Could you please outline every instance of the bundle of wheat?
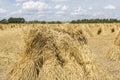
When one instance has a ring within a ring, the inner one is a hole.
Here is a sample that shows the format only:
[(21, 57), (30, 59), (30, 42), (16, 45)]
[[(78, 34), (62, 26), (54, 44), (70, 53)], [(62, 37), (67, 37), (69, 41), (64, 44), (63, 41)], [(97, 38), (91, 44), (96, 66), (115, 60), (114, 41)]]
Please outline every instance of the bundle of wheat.
[(116, 37), (114, 43), (116, 46), (120, 46), (120, 30)]
[(21, 61), (15, 64), (15, 65), (10, 72), (7, 80), (110, 80), (112, 79), (108, 76), (107, 76), (105, 72), (96, 65), (94, 59), (92, 58), (93, 56), (87, 45), (87, 41), (86, 39), (81, 32), (76, 32), (71, 33), (58, 30), (60, 29), (41, 27), (43, 28), (32, 28), (26, 32), (24, 39), (25, 43), (25, 46), (23, 54), (22, 59)]
[(2, 25), (0, 25), (0, 30), (4, 30)]
[(115, 46), (111, 48), (110, 48), (105, 55), (105, 59), (106, 58), (109, 60), (115, 61), (119, 61), (120, 59), (120, 47), (119, 46)]
[(119, 61), (120, 59), (120, 32), (119, 32), (116, 37), (114, 41), (114, 46), (108, 50), (109, 51), (105, 54), (105, 58), (106, 58), (110, 60)]

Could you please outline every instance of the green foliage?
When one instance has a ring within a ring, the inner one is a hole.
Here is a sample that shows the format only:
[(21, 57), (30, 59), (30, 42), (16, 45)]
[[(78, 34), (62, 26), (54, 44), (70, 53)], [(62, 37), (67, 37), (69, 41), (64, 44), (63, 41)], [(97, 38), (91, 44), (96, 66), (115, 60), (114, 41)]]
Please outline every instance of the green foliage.
[(8, 22), (11, 23), (25, 23), (25, 19), (23, 18), (12, 18), (12, 17), (8, 19)]
[(81, 20), (73, 20), (69, 23), (116, 23), (120, 22), (120, 20), (114, 19), (83, 19)]
[[(38, 21), (40, 20), (28, 21), (26, 22), (24, 18), (16, 18), (10, 17), (8, 20), (6, 19), (1, 20), (0, 23), (4, 24), (13, 23), (28, 23), (32, 24), (36, 23), (45, 24), (61, 24), (64, 22), (58, 21)], [(82, 20), (78, 19), (80, 20), (73, 20), (68, 23), (74, 23), (72, 24), (77, 23), (116, 23), (120, 22), (120, 20), (114, 19), (80, 19)]]
[(57, 21), (52, 21), (46, 22), (48, 21), (41, 21), (35, 20), (33, 21), (29, 21), (26, 23), (33, 23), (31, 24), (35, 23), (46, 24), (48, 23), (49, 24), (61, 24), (63, 22)]
[(63, 22), (57, 21), (53, 21), (49, 22), (46, 23), (50, 24), (61, 24)]
[(7, 24), (9, 22), (5, 19), (4, 19), (0, 21), (0, 23), (5, 24)]
[(25, 23), (25, 19), (23, 18), (11, 18), (13, 17), (9, 18), (8, 20), (6, 19), (1, 20), (0, 23), (4, 24), (13, 23)]
[(46, 24), (46, 21), (41, 21), (36, 20), (32, 21), (28, 21), (27, 23), (33, 23), (31, 24), (36, 23)]

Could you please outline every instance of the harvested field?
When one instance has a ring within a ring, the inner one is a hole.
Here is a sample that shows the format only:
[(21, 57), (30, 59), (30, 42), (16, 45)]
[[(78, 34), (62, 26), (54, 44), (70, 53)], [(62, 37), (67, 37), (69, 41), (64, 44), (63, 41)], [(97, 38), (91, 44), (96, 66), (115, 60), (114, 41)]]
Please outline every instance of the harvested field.
[(119, 31), (120, 25), (119, 23), (107, 24), (69, 24), (65, 23), (67, 24), (16, 24), (0, 25), (0, 57), (0, 80), (120, 80), (120, 64)]

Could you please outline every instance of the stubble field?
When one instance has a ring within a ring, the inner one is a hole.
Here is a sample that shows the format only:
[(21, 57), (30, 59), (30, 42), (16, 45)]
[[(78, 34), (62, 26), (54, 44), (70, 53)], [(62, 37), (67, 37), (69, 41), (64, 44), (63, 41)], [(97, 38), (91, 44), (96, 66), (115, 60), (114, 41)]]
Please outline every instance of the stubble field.
[(101, 24), (103, 23), (91, 24), (70, 24), (66, 23), (64, 24), (0, 24), (0, 80), (120, 80), (120, 49), (119, 40), (118, 40), (120, 37), (118, 36), (120, 25), (119, 23)]

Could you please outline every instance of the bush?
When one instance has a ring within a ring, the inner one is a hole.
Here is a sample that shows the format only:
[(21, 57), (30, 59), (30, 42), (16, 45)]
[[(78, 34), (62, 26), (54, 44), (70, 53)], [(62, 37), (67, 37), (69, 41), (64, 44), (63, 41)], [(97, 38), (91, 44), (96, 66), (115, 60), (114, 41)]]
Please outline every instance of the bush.
[(4, 19), (0, 21), (0, 23), (5, 24), (7, 24), (9, 22), (5, 19)]
[(25, 19), (23, 18), (12, 18), (12, 17), (8, 19), (8, 22), (11, 23), (25, 23)]

